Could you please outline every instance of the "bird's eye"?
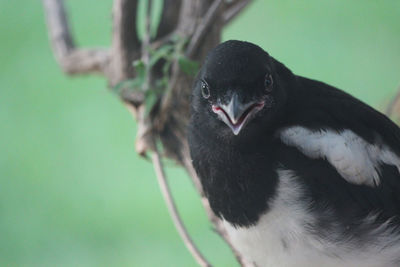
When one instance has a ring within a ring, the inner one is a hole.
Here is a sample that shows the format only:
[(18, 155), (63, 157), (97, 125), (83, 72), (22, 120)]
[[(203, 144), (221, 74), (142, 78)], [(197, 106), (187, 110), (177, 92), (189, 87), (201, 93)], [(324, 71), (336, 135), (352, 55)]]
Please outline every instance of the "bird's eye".
[(264, 83), (265, 87), (267, 91), (267, 92), (271, 92), (272, 90), (273, 80), (271, 75), (269, 74), (267, 75), (266, 75)]
[(201, 84), (201, 90), (202, 96), (206, 99), (208, 99), (210, 96), (210, 92), (208, 84), (206, 82), (202, 81)]

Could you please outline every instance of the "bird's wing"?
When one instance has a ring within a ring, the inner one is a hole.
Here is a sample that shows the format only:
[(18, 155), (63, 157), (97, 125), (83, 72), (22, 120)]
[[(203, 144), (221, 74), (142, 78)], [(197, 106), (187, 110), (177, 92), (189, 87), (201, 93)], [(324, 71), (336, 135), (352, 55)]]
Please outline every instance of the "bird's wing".
[[(346, 192), (348, 198), (359, 198), (359, 204), (368, 206), (367, 210), (389, 210), (391, 215), (395, 214), (400, 215), (400, 129), (389, 118), (353, 97), (333, 87), (316, 81), (302, 78), (302, 86), (290, 101), (287, 126), (282, 128), (278, 133), (281, 142), (289, 148), (294, 150), (284, 157), (284, 161), (294, 169), (299, 171), (304, 179), (312, 177), (310, 184), (323, 186), (315, 192), (326, 190), (332, 197), (336, 198), (335, 194)], [(290, 164), (289, 160), (295, 153), (302, 154)], [(346, 197), (338, 197), (338, 201)]]
[(399, 173), (398, 179), (400, 184), (400, 128), (384, 115), (351, 96), (333, 87), (316, 81), (301, 78), (303, 87), (296, 94), (290, 106), (292, 108), (288, 126), (280, 130), (279, 135), (282, 142), (289, 146), (295, 147), (305, 155), (313, 159), (322, 158), (328, 161), (346, 181), (356, 184), (364, 184), (370, 186), (377, 186), (385, 178), (382, 174), (381, 166), (387, 165), (395, 167)]
[(282, 142), (289, 146), (295, 147), (305, 155), (313, 159), (326, 159), (346, 181), (356, 184), (362, 184), (370, 186), (376, 186), (380, 184), (382, 176), (381, 167), (384, 164), (393, 166), (400, 170), (400, 159), (382, 139), (377, 138), (374, 143), (369, 143), (350, 129), (343, 129), (337, 130), (328, 128), (323, 126), (319, 129), (310, 129), (303, 126), (294, 126), (283, 129), (280, 133), (280, 138)]

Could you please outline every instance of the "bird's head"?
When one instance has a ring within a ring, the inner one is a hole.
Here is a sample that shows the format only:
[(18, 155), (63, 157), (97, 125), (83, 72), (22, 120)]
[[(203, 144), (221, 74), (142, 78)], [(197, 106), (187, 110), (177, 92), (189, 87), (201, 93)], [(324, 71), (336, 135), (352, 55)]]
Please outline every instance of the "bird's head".
[(236, 41), (228, 41), (219, 45), (209, 53), (195, 81), (193, 93), (193, 110), (204, 119), (221, 135), (234, 137), (261, 130), (273, 122), (285, 102), (286, 96), (282, 79), (278, 73), (278, 67), (285, 67), (276, 61), (266, 52), (258, 46), (248, 42)]

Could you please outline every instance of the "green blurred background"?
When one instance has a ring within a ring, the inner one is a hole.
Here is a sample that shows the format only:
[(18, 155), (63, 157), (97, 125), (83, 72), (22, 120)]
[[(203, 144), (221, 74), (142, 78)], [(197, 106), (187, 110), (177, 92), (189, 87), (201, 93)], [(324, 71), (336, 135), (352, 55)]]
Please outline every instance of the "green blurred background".
[[(68, 78), (59, 69), (50, 50), (40, 1), (0, 0), (0, 216), (0, 266), (192, 266), (196, 265), (182, 243), (171, 222), (158, 188), (151, 164), (139, 158), (134, 151), (135, 124), (130, 115), (116, 97), (107, 90), (105, 80), (97, 76)], [(245, 12), (224, 31), (223, 39), (238, 39), (251, 41), (260, 45), (298, 74), (321, 80), (342, 88), (380, 110), (388, 103), (400, 82), (400, 0), (379, 1), (353, 0), (266, 1), (257, 0)], [(181, 169), (169, 163), (168, 173), (179, 208), (196, 242), (215, 266), (236, 266), (229, 250), (212, 231), (190, 182)], [(67, 0), (67, 4), (74, 33), (79, 44), (83, 46), (108, 46), (110, 42), (112, 1)]]

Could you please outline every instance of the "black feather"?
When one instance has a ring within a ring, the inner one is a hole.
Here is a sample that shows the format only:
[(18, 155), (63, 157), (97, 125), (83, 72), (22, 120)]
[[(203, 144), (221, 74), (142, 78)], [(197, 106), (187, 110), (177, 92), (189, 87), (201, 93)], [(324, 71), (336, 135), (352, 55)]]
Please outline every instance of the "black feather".
[[(287, 168), (295, 172), (299, 183), (304, 186), (306, 193), (304, 197), (314, 202), (313, 211), (319, 219), (315, 227), (322, 236), (329, 227), (332, 218), (324, 215), (327, 208), (333, 211), (331, 215), (341, 223), (344, 232), (359, 224), (360, 220), (371, 214), (377, 214), (377, 223), (392, 219), (393, 223), (399, 225), (400, 205), (400, 176), (397, 168), (391, 165), (381, 164), (380, 172), (381, 182), (377, 187), (348, 183), (326, 159), (310, 159), (295, 148), (286, 146), (276, 136), (277, 131), (285, 127), (300, 126), (315, 130), (328, 129), (339, 131), (349, 129), (369, 143), (374, 144), (378, 139), (389, 147), (396, 155), (400, 155), (400, 129), (384, 115), (346, 93), (327, 84), (295, 75), (287, 68), (256, 45), (238, 41), (229, 41), (217, 46), (208, 56), (198, 76), (193, 89), (192, 114), (189, 129), (189, 144), (194, 167), (198, 174), (213, 210), (218, 215), (236, 226), (247, 226), (256, 224), (260, 216), (268, 211), (268, 201), (275, 196), (278, 179), (276, 171), (280, 168)], [(211, 106), (218, 98), (222, 98), (231, 91), (237, 91), (243, 101), (259, 98), (268, 98), (270, 105), (259, 111), (239, 135), (235, 136), (225, 124), (213, 113)], [(271, 74), (274, 82), (272, 92), (266, 96), (263, 90), (263, 82), (266, 74)], [(204, 99), (201, 94), (200, 79), (205, 79), (210, 86), (210, 99)]]

